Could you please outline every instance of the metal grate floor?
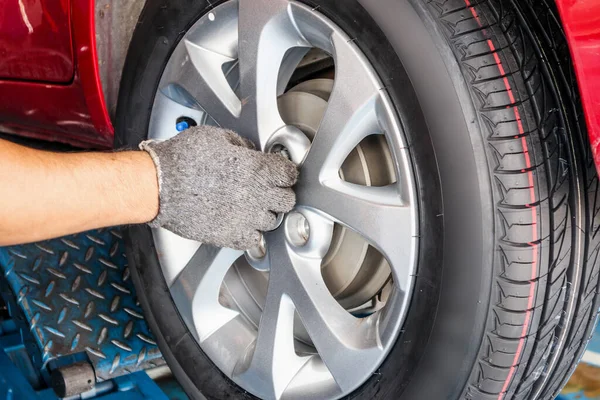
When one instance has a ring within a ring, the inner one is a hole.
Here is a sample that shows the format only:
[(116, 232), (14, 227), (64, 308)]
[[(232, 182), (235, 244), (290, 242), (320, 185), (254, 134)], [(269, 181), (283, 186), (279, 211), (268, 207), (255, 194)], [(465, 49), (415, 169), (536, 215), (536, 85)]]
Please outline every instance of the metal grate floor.
[(27, 245), (0, 248), (0, 267), (23, 312), (41, 352), (44, 363), (59, 357), (82, 352), (86, 352), (95, 369), (99, 381), (136, 371), (163, 365), (164, 361), (150, 332), (135, 296), (135, 291), (127, 264), (121, 231), (117, 228), (110, 228)]

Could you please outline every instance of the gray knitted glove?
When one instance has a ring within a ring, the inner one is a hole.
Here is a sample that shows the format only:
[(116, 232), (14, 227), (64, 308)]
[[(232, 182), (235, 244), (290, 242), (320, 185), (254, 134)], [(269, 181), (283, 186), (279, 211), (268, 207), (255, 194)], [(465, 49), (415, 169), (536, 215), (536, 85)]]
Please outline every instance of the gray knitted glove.
[(276, 213), (291, 211), (295, 203), (295, 195), (290, 187), (295, 184), (298, 173), (296, 166), (281, 155), (264, 153), (254, 150), (252, 144), (232, 131), (209, 126), (197, 126), (189, 129), (166, 141), (158, 142), (150, 140), (141, 143), (140, 148), (150, 154), (156, 166), (159, 185), (159, 214), (149, 225), (153, 227), (162, 227), (180, 236), (205, 243), (242, 250), (254, 247), (260, 240), (260, 232), (276, 228)]

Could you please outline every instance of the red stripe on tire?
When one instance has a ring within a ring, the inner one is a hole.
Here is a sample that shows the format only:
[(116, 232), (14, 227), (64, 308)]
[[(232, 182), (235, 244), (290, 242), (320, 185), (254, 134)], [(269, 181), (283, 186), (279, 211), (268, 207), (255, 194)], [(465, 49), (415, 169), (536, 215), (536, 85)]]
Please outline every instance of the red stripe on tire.
[[(531, 280), (530, 284), (527, 309), (520, 339), (508, 375), (498, 396), (498, 400), (503, 399), (514, 375), (524, 346), (527, 333), (531, 322), (535, 293), (535, 280), (537, 273), (538, 254), (537, 233), (537, 214), (536, 209), (533, 205), (535, 201), (534, 178), (531, 169), (531, 161), (527, 142), (524, 136), (524, 130), (519, 112), (517, 106), (512, 107), (516, 119), (525, 158), (530, 192), (530, 204), (526, 205), (531, 208), (532, 220), (532, 243), (530, 243), (532, 250), (532, 257)], [(492, 41), (488, 38), (487, 43), (500, 73), (503, 77), (503, 81), (511, 103), (515, 103), (515, 100), (512, 89), (499, 56)], [(477, 12), (471, 5), (469, 0), (464, 0), (466, 5), (481, 28), (483, 26)]]

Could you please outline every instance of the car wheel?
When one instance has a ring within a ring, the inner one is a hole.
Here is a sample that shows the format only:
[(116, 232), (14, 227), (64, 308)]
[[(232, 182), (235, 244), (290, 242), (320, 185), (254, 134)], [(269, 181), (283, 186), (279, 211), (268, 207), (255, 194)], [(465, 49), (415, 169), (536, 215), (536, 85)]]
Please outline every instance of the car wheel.
[(146, 4), (131, 44), (120, 89), (116, 143), (120, 147), (134, 147), (145, 138), (168, 139), (191, 125), (210, 124), (229, 128), (252, 140), (259, 150), (284, 154), (300, 166), (296, 206), (257, 248), (241, 252), (188, 241), (165, 230), (133, 225), (127, 232), (127, 252), (141, 303), (163, 353), (178, 380), (192, 397), (290, 399), (378, 398), (429, 399), (454, 398), (501, 399), (552, 398), (582, 350), (596, 316), (598, 275), (595, 199), (597, 185), (572, 91), (565, 90), (547, 58), (548, 47), (539, 35), (546, 28), (529, 24), (531, 9), (505, 1), (448, 1), (264, 0), (197, 1), (173, 0)]

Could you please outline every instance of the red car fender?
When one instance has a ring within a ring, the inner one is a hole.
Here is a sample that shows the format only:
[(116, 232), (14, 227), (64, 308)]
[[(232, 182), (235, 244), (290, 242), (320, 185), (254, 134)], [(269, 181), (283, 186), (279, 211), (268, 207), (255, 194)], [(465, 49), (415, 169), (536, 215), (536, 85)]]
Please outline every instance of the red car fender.
[(589, 134), (590, 142), (597, 170), (600, 170), (600, 1), (594, 0), (556, 0), (557, 5), (569, 46), (575, 70)]
[(113, 141), (114, 131), (106, 106), (101, 84), (96, 46), (95, 18), (94, 0), (73, 0), (72, 9), (72, 21), (76, 56), (81, 85), (92, 123), (102, 137), (108, 139), (111, 146)]
[(96, 49), (94, 0), (70, 0), (71, 13), (72, 41), (75, 69), (73, 78), (68, 84), (47, 83), (22, 80), (0, 80), (0, 131), (42, 139), (66, 142), (77, 146), (107, 148), (113, 147), (114, 130), (106, 108), (100, 80)]

